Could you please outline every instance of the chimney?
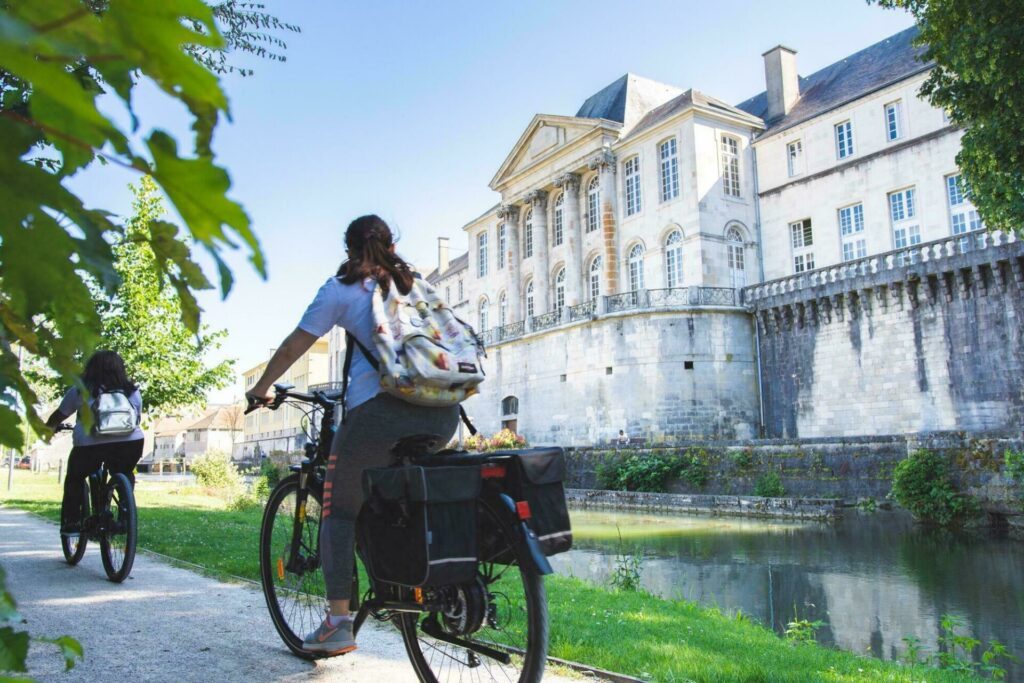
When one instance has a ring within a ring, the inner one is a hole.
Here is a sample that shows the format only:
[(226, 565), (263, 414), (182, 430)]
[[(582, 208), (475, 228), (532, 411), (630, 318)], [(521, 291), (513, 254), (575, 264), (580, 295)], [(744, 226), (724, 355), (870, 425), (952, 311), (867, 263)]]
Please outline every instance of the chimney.
[(799, 98), (799, 80), (796, 63), (796, 51), (781, 44), (763, 53), (766, 82), (766, 89), (768, 105), (765, 117), (766, 121), (771, 121), (779, 118), (789, 113)]
[(449, 239), (446, 237), (438, 237), (438, 275), (439, 275), (449, 268)]

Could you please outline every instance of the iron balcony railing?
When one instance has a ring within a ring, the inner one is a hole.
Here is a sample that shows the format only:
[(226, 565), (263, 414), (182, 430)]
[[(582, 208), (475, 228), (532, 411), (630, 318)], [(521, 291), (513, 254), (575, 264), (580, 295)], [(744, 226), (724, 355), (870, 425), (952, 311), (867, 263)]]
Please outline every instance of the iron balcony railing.
[(739, 291), (732, 288), (706, 287), (677, 287), (660, 289), (646, 289), (605, 296), (600, 299), (592, 299), (579, 304), (529, 318), (529, 327), (522, 321), (487, 330), (479, 335), (486, 347), (520, 338), (530, 332), (537, 332), (553, 328), (564, 322), (576, 322), (597, 319), (606, 314), (642, 309), (679, 308), (698, 306), (725, 306), (734, 307), (739, 305)]
[(559, 324), (561, 316), (559, 309), (548, 313), (535, 316), (531, 319), (531, 330), (535, 332), (551, 328)]
[(580, 320), (590, 319), (596, 316), (597, 312), (597, 299), (592, 299), (585, 302), (569, 307), (568, 311), (569, 315), (569, 321), (574, 322)]

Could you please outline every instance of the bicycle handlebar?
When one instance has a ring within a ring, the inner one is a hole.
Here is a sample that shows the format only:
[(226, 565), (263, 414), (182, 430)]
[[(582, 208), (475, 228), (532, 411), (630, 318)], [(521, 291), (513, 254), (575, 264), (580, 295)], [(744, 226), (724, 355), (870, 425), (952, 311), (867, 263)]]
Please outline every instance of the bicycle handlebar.
[(247, 396), (248, 405), (243, 414), (248, 414), (262, 407), (266, 407), (272, 410), (279, 408), (287, 398), (305, 403), (316, 404), (323, 408), (332, 407), (337, 401), (339, 397), (326, 392), (318, 391), (309, 393), (292, 391), (291, 385), (275, 385), (275, 395), (273, 399), (269, 399), (252, 396)]

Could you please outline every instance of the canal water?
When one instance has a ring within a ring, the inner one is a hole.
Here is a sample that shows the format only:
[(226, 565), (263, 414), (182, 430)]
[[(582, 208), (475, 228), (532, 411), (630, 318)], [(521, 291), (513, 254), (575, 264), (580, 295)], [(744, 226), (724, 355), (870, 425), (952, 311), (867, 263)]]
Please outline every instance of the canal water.
[[(619, 552), (642, 554), (641, 581), (646, 590), (664, 597), (691, 600), (733, 614), (739, 611), (781, 633), (794, 618), (823, 621), (816, 638), (822, 644), (893, 660), (905, 651), (904, 637), (915, 637), (929, 654), (938, 652), (942, 615), (955, 615), (965, 623), (963, 631), (985, 642), (997, 639), (1024, 660), (1024, 542), (992, 536), (927, 529), (914, 524), (903, 514), (891, 512), (851, 513), (835, 523), (787, 522), (700, 516), (658, 516), (573, 510), (574, 550), (551, 559), (559, 572), (606, 585)], [(1009, 680), (1024, 681), (1024, 664), (1008, 665)]]

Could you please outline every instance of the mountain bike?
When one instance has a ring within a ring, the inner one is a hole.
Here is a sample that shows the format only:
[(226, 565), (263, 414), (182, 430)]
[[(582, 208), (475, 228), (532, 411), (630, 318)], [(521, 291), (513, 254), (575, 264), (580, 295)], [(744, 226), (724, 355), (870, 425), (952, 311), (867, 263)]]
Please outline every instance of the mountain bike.
[[(401, 440), (392, 449), (397, 464), (407, 463), (422, 466), (478, 466), (482, 480), (479, 498), (479, 560), (474, 581), (460, 584), (418, 588), (382, 582), (366, 571), (367, 544), (374, 541), (358, 534), (351, 607), (355, 615), (354, 632), (358, 633), (368, 617), (397, 627), (418, 680), (429, 683), (463, 680), (540, 682), (546, 662), (548, 639), (548, 612), (543, 576), (552, 572), (535, 536), (523, 519), (523, 508), (502, 492), (501, 482), (505, 468), (474, 454), (426, 455), (437, 448), (437, 436), (425, 435)], [(324, 655), (303, 650), (303, 638), (320, 624), (327, 604), (320, 552), (319, 533), (327, 461), (335, 429), (335, 408), (340, 392), (296, 392), (291, 385), (275, 385), (275, 397), (265, 406), (274, 410), (285, 404), (294, 404), (306, 412), (309, 425), (316, 425), (315, 414), (320, 413), (318, 434), (310, 434), (302, 464), (291, 466), (292, 474), (280, 481), (269, 496), (262, 521), (259, 550), (262, 587), (275, 628), (289, 649), (299, 657), (314, 659)]]
[[(89, 541), (99, 542), (103, 567), (109, 580), (116, 583), (123, 582), (130, 574), (136, 554), (137, 532), (137, 510), (131, 481), (122, 473), (110, 473), (104, 463), (83, 482), (82, 525), (81, 532), (77, 537), (61, 536), (61, 545), (64, 557), (69, 565), (77, 565), (84, 555)], [(71, 425), (61, 424), (57, 431), (71, 429)]]

